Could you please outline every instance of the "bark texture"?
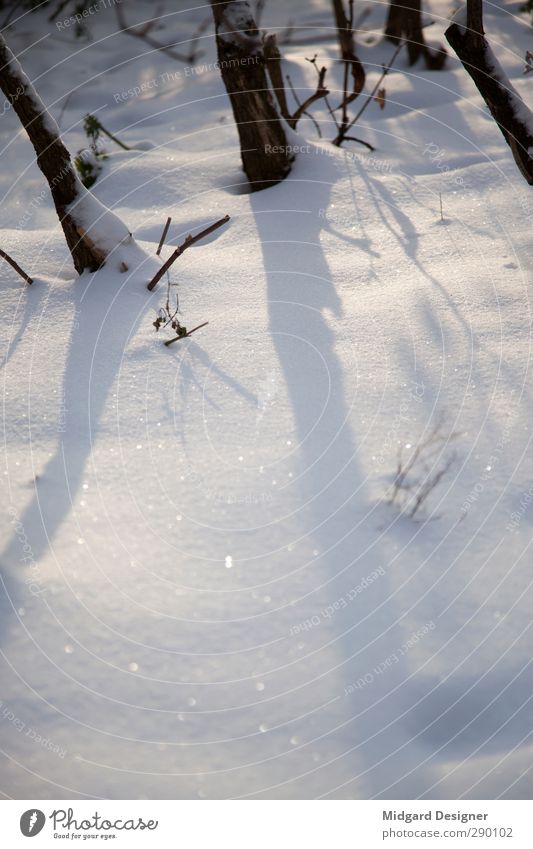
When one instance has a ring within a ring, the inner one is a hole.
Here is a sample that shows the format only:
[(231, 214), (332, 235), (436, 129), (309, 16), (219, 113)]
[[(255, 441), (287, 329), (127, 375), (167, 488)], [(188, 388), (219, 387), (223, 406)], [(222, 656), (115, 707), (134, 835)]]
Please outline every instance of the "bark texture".
[[(355, 49), (353, 33), (353, 20), (350, 20), (346, 14), (345, 8), (343, 0), (333, 0), (333, 6), (338, 38), (342, 59), (347, 64), (351, 71), (352, 81), (352, 90), (349, 96), (348, 103), (356, 98), (364, 87), (366, 76), (364, 68), (356, 53)], [(353, 6), (350, 6), (350, 18), (353, 13)]]
[(409, 64), (414, 65), (420, 57), (424, 58), (427, 68), (433, 70), (438, 70), (442, 68), (446, 60), (446, 53), (443, 48), (439, 48), (435, 53), (431, 52), (425, 42), (422, 24), (422, 17), (421, 0), (390, 0), (385, 32), (386, 38), (395, 43), (405, 40), (407, 45)]
[(478, 89), (511, 150), (516, 163), (528, 184), (533, 185), (533, 160), (528, 151), (533, 151), (533, 114), (524, 103), (517, 92), (512, 86), (497, 63), (491, 48), (484, 35), (481, 0), (468, 0), (467, 11), (467, 26), (462, 26), (455, 22), (445, 31), (445, 36)]
[(0, 34), (0, 88), (22, 123), (36, 152), (37, 163), (48, 182), (55, 206), (76, 270), (80, 273), (87, 269), (93, 271), (99, 268), (105, 261), (105, 253), (95, 245), (77, 224), (67, 209), (78, 197), (80, 185), (68, 151), (61, 140), (55, 124), (46, 111), (33, 87)]
[(222, 78), (229, 96), (239, 135), (243, 167), (253, 191), (265, 188), (283, 180), (290, 171), (292, 158), (284, 130), (269, 90), (260, 35), (247, 2), (232, 0), (228, 2), (217, 2), (211, 0), (216, 30), (218, 57)]

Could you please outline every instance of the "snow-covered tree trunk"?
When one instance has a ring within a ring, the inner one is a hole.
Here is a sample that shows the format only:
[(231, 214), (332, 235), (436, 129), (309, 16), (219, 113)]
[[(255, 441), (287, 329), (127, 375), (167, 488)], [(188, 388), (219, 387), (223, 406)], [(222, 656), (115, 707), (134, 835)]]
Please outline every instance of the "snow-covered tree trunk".
[(291, 155), (284, 130), (270, 93), (265, 68), (265, 60), (260, 35), (248, 3), (237, 0), (222, 2), (211, 0), (216, 29), (218, 57), (222, 77), (230, 99), (240, 139), (241, 155), (244, 169), (253, 190), (258, 190), (283, 180), (291, 169)]
[(429, 50), (425, 42), (422, 24), (422, 15), (421, 0), (390, 0), (388, 14), (385, 29), (385, 37), (397, 44), (401, 39), (406, 41), (410, 66), (415, 64), (422, 55), (425, 60), (428, 69), (439, 69), (444, 65), (446, 54), (441, 51), (434, 54)]
[(495, 56), (484, 34), (481, 0), (468, 0), (466, 8), (462, 8), (454, 17), (450, 26), (445, 33), (446, 38), (477, 87), (510, 148), (517, 165), (528, 184), (533, 185), (533, 115), (507, 77)]
[(46, 109), (37, 93), (4, 39), (0, 34), (0, 88), (22, 123), (36, 152), (37, 163), (47, 180), (61, 225), (77, 271), (81, 273), (86, 269), (93, 271), (102, 266), (111, 250), (120, 243), (132, 237), (120, 220), (91, 196), (83, 186), (77, 176), (68, 151), (61, 139), (57, 125)]

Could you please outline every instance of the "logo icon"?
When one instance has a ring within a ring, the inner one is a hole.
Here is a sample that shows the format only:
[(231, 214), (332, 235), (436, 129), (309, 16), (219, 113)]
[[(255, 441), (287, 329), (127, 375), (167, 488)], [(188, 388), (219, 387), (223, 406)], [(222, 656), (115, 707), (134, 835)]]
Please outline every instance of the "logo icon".
[(23, 835), (27, 837), (33, 837), (40, 833), (44, 826), (46, 821), (45, 813), (37, 809), (31, 809), (23, 813), (20, 819), (20, 828)]

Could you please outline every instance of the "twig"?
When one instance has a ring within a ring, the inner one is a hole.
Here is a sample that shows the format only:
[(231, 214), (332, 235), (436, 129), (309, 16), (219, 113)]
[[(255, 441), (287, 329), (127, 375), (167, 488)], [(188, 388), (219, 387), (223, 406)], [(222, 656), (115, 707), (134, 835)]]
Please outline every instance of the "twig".
[(374, 151), (375, 147), (369, 143), (357, 137), (351, 136), (344, 136), (343, 141), (349, 140), (354, 141), (359, 143), (363, 145), (369, 149), (370, 151)]
[(163, 246), (171, 223), (171, 217), (168, 217), (162, 233), (158, 247), (156, 253), (159, 257)]
[(327, 97), (330, 93), (328, 89), (325, 88), (324, 83), (327, 68), (325, 66), (320, 69), (318, 83), (316, 91), (305, 100), (298, 108), (288, 121), (289, 125), (293, 129), (295, 129), (298, 121), (304, 113), (306, 115), (307, 110), (316, 100)]
[(120, 140), (114, 135), (109, 131), (100, 123), (100, 131), (102, 132), (116, 144), (126, 151), (130, 151), (133, 149), (128, 146)]
[[(288, 108), (281, 65), (281, 55), (276, 43), (276, 36), (272, 34), (264, 38), (263, 43), (264, 54), (267, 61), (267, 70), (279, 104), (281, 114), (291, 128), (296, 129), (297, 123), (304, 114), (310, 117), (307, 113), (307, 109), (317, 100), (327, 96), (330, 92), (323, 86), (327, 69), (323, 66), (318, 73), (318, 82), (316, 91), (302, 103), (296, 96), (289, 76), (287, 78), (298, 107), (292, 116)], [(313, 61), (317, 61), (315, 56)]]
[[(286, 77), (290, 90), (299, 109), (301, 106), (301, 102), (299, 99), (292, 82), (290, 75)], [(312, 114), (307, 112), (303, 113), (313, 122), (319, 138), (322, 138), (322, 133), (320, 127), (318, 123)]]
[(389, 62), (386, 66), (383, 66), (383, 70), (381, 75), (370, 93), (358, 112), (347, 127), (347, 131), (357, 122), (369, 104), (374, 98), (383, 80), (390, 70), (397, 56), (404, 45), (404, 41), (400, 41), (397, 46)]
[(0, 256), (4, 258), (12, 267), (28, 284), (32, 284), (33, 279), (27, 275), (14, 259), (11, 257), (4, 251), (0, 248)]
[(148, 290), (152, 291), (160, 280), (179, 256), (189, 247), (213, 232), (222, 226), (230, 220), (230, 216), (227, 215), (194, 236), (188, 235), (182, 244), (176, 248), (172, 254), (158, 271), (147, 286)]
[(209, 324), (210, 323), (206, 321), (187, 332), (185, 328), (181, 328), (184, 332), (183, 332), (169, 340), (164, 343), (165, 346), (168, 346), (174, 342), (184, 338), (190, 337), (193, 333), (200, 329)]

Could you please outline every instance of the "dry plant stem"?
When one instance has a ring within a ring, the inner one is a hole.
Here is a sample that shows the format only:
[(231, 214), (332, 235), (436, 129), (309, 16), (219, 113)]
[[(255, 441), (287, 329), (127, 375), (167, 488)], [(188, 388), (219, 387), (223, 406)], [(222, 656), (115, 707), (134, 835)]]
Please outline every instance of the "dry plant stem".
[(316, 100), (327, 97), (330, 91), (325, 88), (324, 83), (327, 67), (322, 67), (319, 73), (318, 83), (316, 91), (302, 103), (301, 103), (296, 111), (288, 121), (289, 125), (293, 129), (295, 129), (298, 121), (307, 110)]
[(193, 333), (209, 324), (207, 321), (195, 327), (183, 335), (176, 336), (169, 340), (164, 343), (165, 346), (168, 346), (174, 342), (184, 338), (190, 337)]
[(27, 275), (14, 259), (1, 249), (0, 250), (0, 256), (8, 262), (12, 267), (28, 284), (32, 284), (33, 279)]
[(375, 147), (369, 143), (357, 137), (352, 136), (350, 135), (346, 135), (343, 140), (346, 141), (353, 141), (363, 145), (364, 146), (371, 151), (375, 151)]
[(128, 146), (121, 141), (114, 135), (100, 124), (100, 131), (102, 132), (116, 144), (126, 151), (130, 151), (133, 149)]
[[(406, 514), (412, 519), (456, 460), (456, 453), (452, 454), (436, 472), (432, 475), (430, 464), (439, 445), (447, 444), (460, 436), (460, 432), (453, 432), (448, 436), (443, 435), (443, 421), (441, 417), (437, 422), (425, 440), (417, 445), (404, 465), (401, 448), (398, 453), (397, 470), (387, 503), (393, 504), (399, 501), (405, 508), (412, 498), (412, 507)], [(424, 479), (419, 476), (414, 480), (409, 480), (409, 475), (419, 465), (423, 473)]]
[(194, 236), (188, 235), (182, 244), (178, 246), (164, 264), (159, 270), (147, 286), (148, 290), (152, 291), (160, 280), (179, 256), (189, 247), (222, 226), (230, 220), (230, 216), (226, 215), (221, 219), (203, 230)]
[[(302, 105), (294, 88), (290, 75), (287, 75), (287, 82), (298, 108)], [(318, 123), (312, 114), (308, 112), (303, 112), (313, 123), (317, 132), (318, 137), (322, 139), (322, 133), (320, 127)]]
[(357, 122), (375, 96), (382, 82), (391, 69), (394, 62), (397, 56), (404, 45), (402, 40), (397, 46), (389, 62), (386, 66), (383, 66), (383, 71), (366, 100), (348, 126), (347, 131)]
[(158, 247), (156, 253), (159, 256), (166, 239), (170, 225), (172, 220), (171, 217), (168, 217), (162, 233)]

